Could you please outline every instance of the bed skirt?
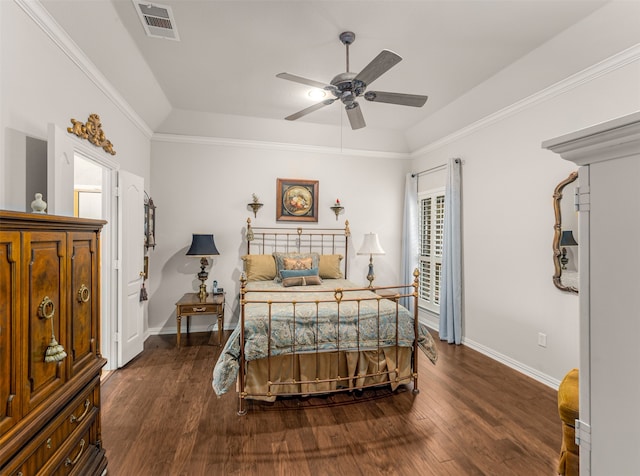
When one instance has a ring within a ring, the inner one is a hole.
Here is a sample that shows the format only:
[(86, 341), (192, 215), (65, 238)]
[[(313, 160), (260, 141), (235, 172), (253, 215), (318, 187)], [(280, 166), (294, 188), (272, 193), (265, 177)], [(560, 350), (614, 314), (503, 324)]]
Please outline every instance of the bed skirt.
[(245, 398), (272, 402), (280, 395), (315, 395), (343, 390), (350, 390), (389, 384), (394, 391), (399, 385), (409, 383), (412, 377), (412, 347), (388, 347), (370, 351), (311, 353), (273, 356), (269, 359), (265, 358), (247, 362), (247, 371), (245, 377)]

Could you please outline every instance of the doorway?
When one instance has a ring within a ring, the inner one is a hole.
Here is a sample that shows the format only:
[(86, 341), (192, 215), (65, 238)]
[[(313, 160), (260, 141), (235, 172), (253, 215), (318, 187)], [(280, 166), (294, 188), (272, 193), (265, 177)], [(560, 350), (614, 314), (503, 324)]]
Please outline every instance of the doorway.
[(117, 171), (117, 165), (103, 160), (98, 161), (86, 154), (82, 154), (76, 150), (74, 154), (74, 216), (83, 218), (104, 219), (108, 223), (102, 228), (100, 249), (101, 257), (101, 317), (101, 355), (108, 360), (103, 370), (113, 370), (117, 368), (117, 344), (113, 338), (117, 324), (117, 271), (113, 265), (117, 252), (117, 225), (118, 221), (116, 201), (114, 190)]

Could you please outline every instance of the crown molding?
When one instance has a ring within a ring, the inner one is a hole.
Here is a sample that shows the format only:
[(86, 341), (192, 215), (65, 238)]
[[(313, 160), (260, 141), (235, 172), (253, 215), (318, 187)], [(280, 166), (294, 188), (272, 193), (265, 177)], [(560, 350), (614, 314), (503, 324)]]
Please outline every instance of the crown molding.
[(13, 0), (40, 28), (59, 48), (105, 95), (147, 138), (151, 138), (153, 132), (143, 119), (135, 112), (127, 102), (73, 40), (69, 36), (44, 7), (39, 0)]
[(542, 90), (512, 104), (450, 134), (410, 153), (411, 158), (432, 152), (488, 126), (549, 99), (564, 93), (634, 62), (640, 60), (640, 43), (631, 47), (564, 79)]
[(636, 156), (640, 156), (640, 111), (632, 114), (618, 118), (543, 142), (542, 147), (550, 150), (560, 155), (563, 159), (571, 161), (582, 166), (609, 160)]
[(345, 155), (375, 158), (398, 159), (410, 159), (410, 153), (374, 151), (359, 149), (348, 149), (337, 147), (318, 146), (299, 144), (239, 139), (216, 138), (212, 137), (181, 135), (176, 134), (156, 133), (151, 137), (151, 141), (195, 144), (257, 149), (264, 150), (291, 151), (343, 156)]
[(80, 48), (59, 25), (42, 5), (39, 0), (14, 0), (22, 9), (62, 51), (146, 137), (157, 141), (215, 145), (272, 150), (298, 151), (327, 154), (400, 159), (414, 158), (439, 149), (479, 130), (553, 97), (562, 94), (583, 84), (589, 82), (640, 59), (640, 44), (635, 45), (548, 87), (487, 116), (446, 136), (409, 153), (372, 151), (360, 149), (352, 149), (261, 141), (202, 137), (155, 133), (132, 108)]

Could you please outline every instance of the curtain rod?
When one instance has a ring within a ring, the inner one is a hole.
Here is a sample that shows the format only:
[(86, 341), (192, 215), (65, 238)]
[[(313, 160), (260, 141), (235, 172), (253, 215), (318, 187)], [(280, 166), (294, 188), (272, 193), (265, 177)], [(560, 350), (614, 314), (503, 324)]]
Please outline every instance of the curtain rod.
[[(442, 165), (435, 166), (431, 168), (427, 169), (421, 171), (416, 173), (412, 173), (412, 177), (414, 177), (422, 175), (440, 170), (444, 168), (446, 168), (447, 164), (440, 164)], [(456, 157), (455, 161), (456, 163), (460, 163), (460, 159)]]

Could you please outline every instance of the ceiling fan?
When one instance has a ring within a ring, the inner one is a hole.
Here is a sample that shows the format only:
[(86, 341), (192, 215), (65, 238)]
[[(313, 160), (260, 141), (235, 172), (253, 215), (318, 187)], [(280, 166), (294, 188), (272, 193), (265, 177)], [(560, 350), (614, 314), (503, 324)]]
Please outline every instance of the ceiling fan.
[(359, 74), (349, 72), (349, 46), (355, 41), (355, 33), (347, 31), (340, 34), (339, 38), (346, 48), (346, 72), (339, 74), (333, 78), (329, 84), (284, 72), (276, 75), (277, 77), (325, 90), (335, 97), (329, 98), (286, 117), (285, 120), (295, 120), (331, 104), (337, 100), (343, 102), (352, 130), (363, 128), (366, 124), (361, 109), (355, 98), (362, 97), (369, 101), (417, 107), (423, 106), (427, 102), (428, 96), (399, 93), (375, 91), (366, 91), (367, 87), (375, 80), (403, 59), (400, 56), (390, 50), (382, 50)]

